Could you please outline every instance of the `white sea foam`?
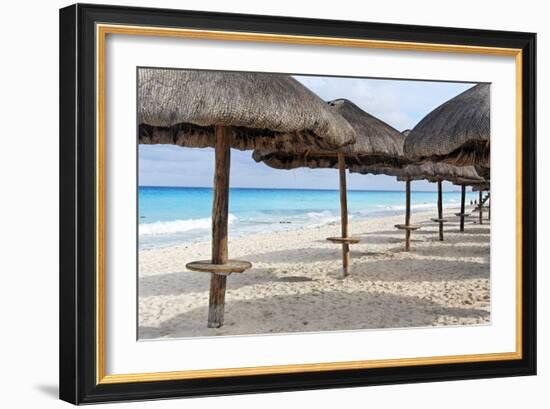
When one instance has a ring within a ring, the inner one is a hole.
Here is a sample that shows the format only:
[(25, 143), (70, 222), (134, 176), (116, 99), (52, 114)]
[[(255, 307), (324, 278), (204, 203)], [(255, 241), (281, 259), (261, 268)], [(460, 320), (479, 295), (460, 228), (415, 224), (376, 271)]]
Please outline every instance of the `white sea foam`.
[[(407, 207), (404, 205), (376, 205), (377, 211), (404, 211)], [(437, 207), (435, 203), (425, 203), (419, 204), (411, 205), (411, 209), (428, 209)], [(367, 209), (366, 211), (362, 211), (356, 212), (360, 215), (364, 215), (367, 216), (373, 213)]]
[(333, 216), (333, 213), (331, 211), (327, 210), (322, 210), (324, 211), (314, 212), (308, 212), (307, 211), (306, 216), (312, 219), (316, 219), (325, 217), (329, 217)]
[[(169, 221), (160, 221), (158, 222), (139, 224), (139, 236), (150, 236), (165, 235), (183, 233), (194, 230), (209, 229), (211, 228), (211, 218), (201, 218), (197, 219), (188, 219)], [(234, 215), (230, 214), (228, 218), (229, 225), (233, 223), (238, 219)]]
[[(380, 209), (376, 211), (402, 211), (406, 210), (406, 206), (404, 204), (400, 205), (377, 205), (373, 207)], [(411, 206), (411, 210), (415, 210), (430, 209), (437, 207), (437, 202), (432, 203), (412, 204)], [(453, 208), (457, 205), (458, 201), (452, 199), (445, 202), (443, 204), (444, 207), (449, 207)], [(361, 216), (367, 216), (373, 213), (372, 211), (366, 210), (362, 211), (355, 212)]]
[(318, 227), (316, 226), (321, 226), (330, 223), (335, 222), (340, 220), (339, 216), (334, 214), (328, 210), (318, 212), (310, 212), (306, 213), (307, 218), (308, 216), (309, 221), (308, 225)]

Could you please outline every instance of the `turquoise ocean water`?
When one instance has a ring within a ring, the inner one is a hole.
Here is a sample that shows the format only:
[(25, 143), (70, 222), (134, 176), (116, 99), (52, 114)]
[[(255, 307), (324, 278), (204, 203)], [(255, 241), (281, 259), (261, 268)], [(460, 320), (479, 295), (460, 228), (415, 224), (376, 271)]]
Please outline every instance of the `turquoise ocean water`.
[[(339, 222), (339, 190), (275, 189), (231, 188), (229, 207), (229, 237), (258, 232), (267, 232), (294, 229), (306, 226), (317, 226), (332, 222)], [(212, 188), (166, 187), (152, 187), (140, 186), (138, 199), (139, 207), (139, 248), (144, 249), (200, 241), (207, 241), (210, 237), (210, 216), (212, 201)], [(398, 191), (362, 191), (348, 191), (348, 208), (350, 221), (403, 213), (405, 208), (405, 193)], [(437, 192), (416, 192), (411, 193), (411, 211), (436, 208)], [(460, 202), (460, 192), (444, 192), (443, 197), (444, 205), (456, 207)], [(467, 192), (467, 203), (478, 198), (475, 193)]]

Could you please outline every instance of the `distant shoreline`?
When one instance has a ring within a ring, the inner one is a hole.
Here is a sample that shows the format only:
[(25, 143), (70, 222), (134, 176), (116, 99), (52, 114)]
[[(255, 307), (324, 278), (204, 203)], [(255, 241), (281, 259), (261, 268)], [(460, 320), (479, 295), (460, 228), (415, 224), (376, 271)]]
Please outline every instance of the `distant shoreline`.
[[(230, 187), (230, 190), (277, 190), (286, 191), (290, 190), (295, 191), (339, 191), (339, 189), (307, 188), (276, 188), (254, 187)], [(212, 186), (165, 186), (139, 185), (138, 188), (147, 188), (170, 189), (197, 189), (212, 190)], [(406, 190), (394, 190), (372, 189), (348, 189), (347, 192), (371, 192), (394, 193), (404, 193)], [(436, 193), (438, 190), (417, 190), (411, 189), (411, 192), (422, 193)], [(460, 193), (460, 190), (444, 190), (444, 193)]]
[[(190, 230), (164, 234), (160, 233), (143, 235), (138, 233), (139, 239), (138, 251), (143, 251), (189, 245), (200, 243), (210, 243), (211, 223), (210, 218), (200, 219), (182, 219), (176, 220), (139, 223), (138, 229), (159, 230), (166, 230), (174, 227), (178, 228), (189, 223), (201, 229), (198, 235), (199, 230)], [(229, 236), (231, 240), (257, 234), (277, 234), (282, 232), (307, 230), (313, 228), (322, 228), (328, 226), (340, 226), (340, 214), (332, 214), (324, 221), (319, 213), (318, 223), (306, 223), (283, 218), (278, 221), (255, 223), (256, 229), (247, 229), (243, 230), (239, 229), (239, 220), (234, 214), (230, 214)], [(350, 215), (350, 225), (357, 223), (370, 222), (396, 217), (403, 219), (405, 215), (405, 209), (383, 209), (360, 217)], [(433, 213), (436, 207), (435, 203), (427, 208), (423, 205), (412, 206), (412, 217), (414, 218)], [(445, 214), (450, 215), (459, 210), (460, 206), (456, 203), (446, 203), (445, 208)]]

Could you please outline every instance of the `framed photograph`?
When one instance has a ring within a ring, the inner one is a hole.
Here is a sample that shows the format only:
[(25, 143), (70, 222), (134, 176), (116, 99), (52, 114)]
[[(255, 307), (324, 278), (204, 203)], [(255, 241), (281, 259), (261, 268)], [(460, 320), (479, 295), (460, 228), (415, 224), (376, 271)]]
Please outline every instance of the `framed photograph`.
[(60, 399), (76, 404), (114, 401), (297, 390), (536, 374), (536, 282), (535, 33), (526, 33), (92, 5), (72, 5), (60, 10)]

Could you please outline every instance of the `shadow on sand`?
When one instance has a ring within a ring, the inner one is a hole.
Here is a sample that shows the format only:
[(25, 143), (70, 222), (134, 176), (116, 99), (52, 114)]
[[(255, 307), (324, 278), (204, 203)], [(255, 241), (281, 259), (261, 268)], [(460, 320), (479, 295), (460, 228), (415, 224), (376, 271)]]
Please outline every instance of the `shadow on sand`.
[(424, 259), (400, 259), (368, 260), (355, 260), (350, 267), (350, 275), (353, 279), (379, 281), (408, 281), (412, 282), (435, 281), (447, 281), (480, 278), (489, 278), (489, 272), (488, 263), (484, 262), (454, 261), (442, 259), (438, 260)]
[[(489, 278), (489, 246), (476, 246), (475, 243), (486, 243), (489, 229), (477, 227), (462, 233), (452, 230), (446, 231), (445, 241), (438, 247), (418, 245), (438, 241), (435, 231), (414, 232), (411, 240), (413, 244), (410, 254), (434, 259), (423, 259), (391, 260), (394, 254), (404, 251), (404, 237), (389, 237), (389, 235), (402, 236), (402, 233), (394, 231), (379, 231), (358, 236), (362, 239), (360, 244), (352, 246), (350, 274), (363, 276), (364, 279), (391, 281), (417, 281), (422, 280), (435, 281), (454, 280), (466, 278)], [(139, 295), (143, 297), (151, 296), (178, 295), (188, 293), (208, 291), (210, 279), (209, 275), (192, 272), (183, 271), (157, 275), (140, 277), (139, 282)], [(310, 263), (340, 260), (341, 250), (338, 244), (313, 248), (300, 248), (251, 254), (242, 257), (254, 263), (282, 264), (295, 263)], [(237, 289), (242, 287), (285, 280), (281, 276), (274, 273), (275, 268), (260, 268), (256, 267), (243, 274), (233, 274), (231, 278), (231, 289)], [(389, 243), (397, 245), (382, 253), (369, 251), (367, 246), (360, 246), (372, 243)], [(461, 257), (466, 254), (470, 257), (484, 257), (483, 262), (454, 261), (442, 260), (442, 258)], [(338, 277), (339, 273), (326, 272), (329, 276), (334, 275)], [(186, 278), (189, 274), (197, 275), (191, 280)], [(305, 282), (308, 278), (294, 278)], [(319, 244), (326, 244), (325, 240), (319, 240)]]
[(433, 248), (426, 247), (420, 247), (413, 249), (414, 254), (435, 258), (458, 257), (462, 257), (466, 254), (469, 257), (489, 257), (489, 246), (485, 247), (473, 245), (466, 245), (449, 242), (448, 245), (439, 246), (436, 253)]
[(297, 248), (290, 250), (279, 250), (260, 253), (256, 253), (244, 256), (249, 261), (253, 263), (258, 263), (262, 262), (269, 263), (303, 263), (325, 261), (329, 261), (340, 258), (341, 248), (339, 245), (331, 245), (326, 241), (318, 241), (321, 243), (330, 245), (328, 246), (324, 247), (304, 248)]
[[(186, 271), (140, 277), (138, 287), (139, 297), (157, 296), (178, 295), (199, 292), (208, 292), (210, 283), (210, 274)], [(273, 273), (273, 269), (259, 268), (254, 268), (242, 274), (232, 274), (230, 278), (231, 282), (231, 288), (236, 289), (250, 285), (254, 285), (276, 281), (277, 277)], [(189, 275), (193, 275), (192, 279), (189, 279)]]
[[(139, 327), (139, 339), (149, 339), (163, 337), (173, 338), (195, 336), (232, 335), (293, 332), (387, 328), (424, 327), (436, 325), (439, 316), (450, 316), (457, 319), (472, 318), (481, 322), (489, 317), (489, 312), (479, 309), (448, 308), (417, 297), (379, 293), (358, 292), (349, 293), (327, 292), (285, 295), (247, 300), (235, 300), (227, 299), (225, 325), (218, 329), (206, 328), (207, 307), (199, 307), (160, 323), (159, 327)], [(348, 313), (351, 308), (355, 310), (355, 314)], [(240, 317), (247, 317), (244, 323)]]

